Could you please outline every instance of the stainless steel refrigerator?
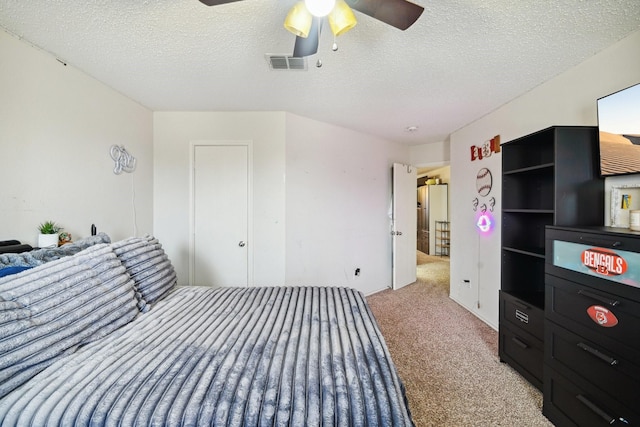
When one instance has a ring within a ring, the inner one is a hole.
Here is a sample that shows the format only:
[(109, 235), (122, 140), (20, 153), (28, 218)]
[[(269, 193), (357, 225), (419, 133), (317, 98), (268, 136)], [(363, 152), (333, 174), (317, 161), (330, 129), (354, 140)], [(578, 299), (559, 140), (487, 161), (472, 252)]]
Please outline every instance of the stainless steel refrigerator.
[(448, 221), (448, 184), (437, 184), (435, 185), (423, 185), (417, 188), (417, 249), (422, 252), (428, 254), (435, 254), (436, 237), (435, 228), (436, 221)]

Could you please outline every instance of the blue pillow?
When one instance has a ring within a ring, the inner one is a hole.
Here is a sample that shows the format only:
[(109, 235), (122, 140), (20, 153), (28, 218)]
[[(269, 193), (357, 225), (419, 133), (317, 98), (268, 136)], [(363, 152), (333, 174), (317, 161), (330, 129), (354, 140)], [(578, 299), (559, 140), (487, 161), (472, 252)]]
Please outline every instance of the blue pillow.
[(8, 267), (0, 269), (0, 277), (8, 276), (9, 275), (16, 274), (25, 270), (32, 268), (31, 266), (10, 266), (12, 267)]

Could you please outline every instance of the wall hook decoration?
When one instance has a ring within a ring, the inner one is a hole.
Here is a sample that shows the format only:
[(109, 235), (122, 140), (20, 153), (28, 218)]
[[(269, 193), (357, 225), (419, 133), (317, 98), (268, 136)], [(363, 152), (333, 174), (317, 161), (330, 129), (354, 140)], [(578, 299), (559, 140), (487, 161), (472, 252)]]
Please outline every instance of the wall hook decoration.
[(111, 158), (115, 161), (114, 174), (118, 175), (124, 172), (130, 173), (134, 171), (136, 167), (136, 159), (125, 149), (123, 145), (111, 145), (110, 152)]

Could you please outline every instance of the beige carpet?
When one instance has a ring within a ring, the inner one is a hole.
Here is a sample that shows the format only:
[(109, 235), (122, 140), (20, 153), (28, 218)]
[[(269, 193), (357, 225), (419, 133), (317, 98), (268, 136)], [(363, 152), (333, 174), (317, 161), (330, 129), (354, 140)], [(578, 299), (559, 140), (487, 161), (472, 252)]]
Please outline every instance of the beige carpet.
[(449, 258), (429, 256), (418, 251), (418, 281), (397, 291), (388, 290), (369, 296), (367, 299), (378, 322), (407, 391), (410, 409), (416, 426), (523, 426), (532, 427), (553, 425), (541, 414), (542, 394), (507, 365), (500, 362), (497, 354), (498, 344), (498, 333), (449, 298)]

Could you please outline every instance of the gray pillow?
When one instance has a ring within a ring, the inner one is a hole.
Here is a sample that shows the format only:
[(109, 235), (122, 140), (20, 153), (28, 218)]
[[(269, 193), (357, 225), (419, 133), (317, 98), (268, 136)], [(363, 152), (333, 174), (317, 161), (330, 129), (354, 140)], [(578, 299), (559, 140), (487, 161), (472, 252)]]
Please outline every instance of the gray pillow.
[(134, 319), (138, 313), (132, 281), (111, 247), (106, 244), (97, 244), (72, 256), (64, 257), (11, 276), (0, 278), (0, 397), (22, 384), (65, 354), (74, 351), (77, 347), (105, 336)]
[(140, 310), (144, 311), (148, 310), (148, 305), (160, 300), (170, 293), (176, 287), (177, 279), (175, 269), (157, 239), (149, 235), (142, 237), (133, 237), (120, 241), (112, 243), (115, 252), (134, 282)]

